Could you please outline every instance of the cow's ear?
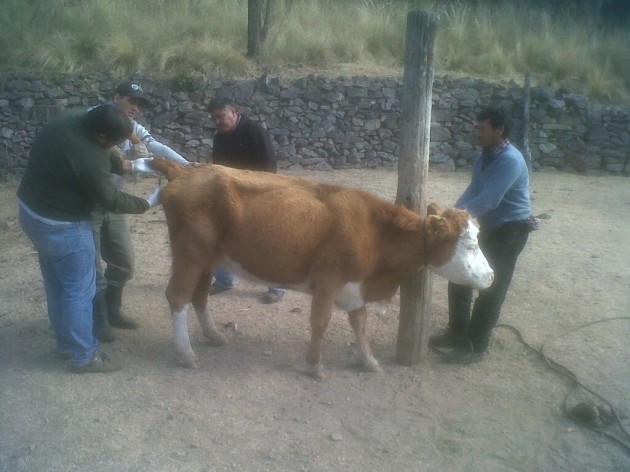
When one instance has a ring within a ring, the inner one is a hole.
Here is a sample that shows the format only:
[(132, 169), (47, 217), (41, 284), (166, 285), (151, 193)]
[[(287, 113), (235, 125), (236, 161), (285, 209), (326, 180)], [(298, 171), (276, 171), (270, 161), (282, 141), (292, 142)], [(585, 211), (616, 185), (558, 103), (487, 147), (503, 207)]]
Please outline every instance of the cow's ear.
[(442, 212), (442, 208), (436, 203), (433, 202), (428, 205), (427, 210), (427, 215), (440, 215)]
[(449, 230), (448, 221), (444, 217), (433, 215), (427, 216), (427, 226), (429, 234), (433, 237), (439, 238), (442, 235), (446, 234)]

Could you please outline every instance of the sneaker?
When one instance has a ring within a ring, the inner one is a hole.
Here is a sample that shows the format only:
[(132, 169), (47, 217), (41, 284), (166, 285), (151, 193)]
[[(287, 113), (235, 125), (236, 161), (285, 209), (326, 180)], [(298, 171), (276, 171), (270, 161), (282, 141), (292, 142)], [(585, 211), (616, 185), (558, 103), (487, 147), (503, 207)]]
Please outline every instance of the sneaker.
[(122, 369), (122, 365), (120, 363), (116, 362), (106, 353), (97, 351), (94, 355), (91, 361), (87, 364), (79, 367), (75, 366), (72, 367), (73, 372), (78, 374), (93, 373), (104, 373), (117, 371)]
[(447, 362), (454, 364), (466, 364), (475, 363), (480, 361), (484, 359), (486, 355), (486, 351), (476, 351), (470, 346), (461, 346), (456, 348), (449, 351), (440, 351), (441, 354), (443, 354)]
[(210, 288), (209, 294), (210, 296), (219, 294), (226, 291), (230, 290), (234, 288), (233, 286), (226, 286), (214, 284), (212, 284)]
[(430, 337), (429, 340), (429, 345), (434, 348), (450, 349), (468, 345), (467, 338), (463, 335), (453, 332), (449, 327), (441, 333)]
[(284, 296), (284, 292), (275, 290), (270, 290), (264, 294), (262, 298), (262, 302), (266, 304), (270, 304), (278, 302), (282, 300)]
[(54, 356), (56, 359), (65, 361), (71, 359), (71, 353), (68, 351), (63, 351), (55, 350), (54, 352)]

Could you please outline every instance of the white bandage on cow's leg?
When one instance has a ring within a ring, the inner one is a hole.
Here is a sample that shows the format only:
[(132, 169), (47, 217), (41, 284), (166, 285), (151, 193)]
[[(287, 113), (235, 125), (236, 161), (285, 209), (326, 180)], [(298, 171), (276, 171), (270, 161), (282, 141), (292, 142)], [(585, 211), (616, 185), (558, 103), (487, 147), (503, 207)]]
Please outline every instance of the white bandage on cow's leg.
[(359, 352), (360, 360), (365, 370), (372, 372), (383, 372), (377, 360), (373, 356), (366, 333), (367, 313), (365, 306), (348, 313), (350, 323), (355, 333), (356, 341)]
[(181, 311), (172, 311), (172, 320), (174, 331), (174, 343), (180, 364), (188, 368), (198, 368), (199, 364), (198, 360), (191, 346), (189, 337), (187, 321), (190, 304), (186, 304)]
[(201, 325), (204, 336), (210, 340), (211, 344), (219, 346), (228, 343), (222, 333), (220, 333), (216, 327), (213, 317), (210, 311), (209, 305), (206, 303), (205, 307), (201, 310), (195, 309), (199, 323)]

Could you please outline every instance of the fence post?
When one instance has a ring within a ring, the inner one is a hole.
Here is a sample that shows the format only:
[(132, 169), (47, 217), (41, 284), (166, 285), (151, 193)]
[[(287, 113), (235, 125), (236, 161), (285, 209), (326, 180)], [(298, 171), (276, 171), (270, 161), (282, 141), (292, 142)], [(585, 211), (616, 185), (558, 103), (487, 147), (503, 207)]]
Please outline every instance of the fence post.
[[(435, 41), (439, 17), (434, 14), (416, 11), (407, 15), (406, 52), (403, 87), (400, 153), (398, 164), (398, 184), (396, 202), (420, 214), (426, 214), (426, 185), (428, 174), (434, 59)], [(427, 350), (431, 279), (427, 268), (422, 268), (400, 286), (400, 310), (396, 357), (396, 362), (403, 365), (411, 365), (419, 363), (426, 355)]]
[(530, 114), (531, 93), (530, 92), (531, 88), (530, 73), (525, 73), (524, 94), (523, 121), (523, 146), (524, 155), (528, 169), (529, 174), (531, 179), (532, 167), (532, 163), (531, 152), (529, 142)]

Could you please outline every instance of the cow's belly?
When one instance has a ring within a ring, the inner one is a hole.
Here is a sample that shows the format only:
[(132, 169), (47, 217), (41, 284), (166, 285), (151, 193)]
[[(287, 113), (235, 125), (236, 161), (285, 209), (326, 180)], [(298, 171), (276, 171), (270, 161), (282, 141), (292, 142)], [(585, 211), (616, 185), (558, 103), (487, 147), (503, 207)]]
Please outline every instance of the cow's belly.
[[(264, 285), (271, 288), (286, 288), (308, 294), (312, 294), (311, 287), (311, 283), (308, 279), (299, 284), (282, 285), (262, 279), (255, 275), (247, 271), (238, 263), (226, 257), (219, 265), (239, 277), (254, 283)], [(339, 293), (335, 300), (335, 305), (340, 309), (348, 312), (358, 309), (366, 304), (361, 292), (362, 283), (358, 282), (347, 282)]]

